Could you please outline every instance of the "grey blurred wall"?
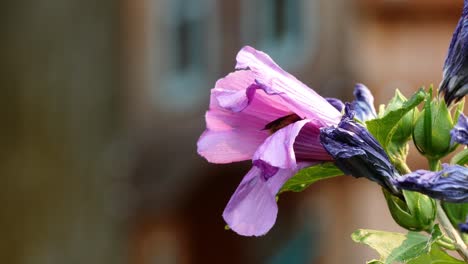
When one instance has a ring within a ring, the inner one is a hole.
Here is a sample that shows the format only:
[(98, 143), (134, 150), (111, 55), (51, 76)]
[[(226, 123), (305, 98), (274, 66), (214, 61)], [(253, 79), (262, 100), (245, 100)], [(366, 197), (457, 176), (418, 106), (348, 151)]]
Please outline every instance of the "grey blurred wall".
[(122, 247), (123, 227), (123, 218), (118, 205), (120, 197), (115, 194), (119, 188), (119, 175), (125, 173), (125, 150), (119, 149), (118, 138), (121, 131), (121, 104), (118, 75), (118, 2), (109, 0), (100, 1), (88, 0), (45, 0), (41, 1), (4, 1), (0, 10), (0, 107), (1, 111), (0, 144), (0, 262), (9, 264), (24, 263), (124, 263), (126, 254)]

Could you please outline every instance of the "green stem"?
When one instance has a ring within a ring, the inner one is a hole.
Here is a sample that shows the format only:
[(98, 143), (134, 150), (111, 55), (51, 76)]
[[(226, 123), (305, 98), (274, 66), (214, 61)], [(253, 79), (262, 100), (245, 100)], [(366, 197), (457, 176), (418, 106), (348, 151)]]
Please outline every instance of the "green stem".
[[(454, 241), (451, 241), (447, 238), (439, 240), (438, 244), (447, 249), (456, 250), (464, 260), (468, 263), (468, 249), (466, 245), (457, 230), (455, 230), (440, 203), (440, 201), (436, 200), (437, 212), (437, 219), (445, 233)], [(406, 164), (400, 160), (395, 161), (395, 166), (400, 173), (405, 174), (410, 173), (411, 171)], [(440, 164), (439, 160), (435, 160), (429, 159), (429, 165), (432, 171), (436, 171), (440, 169)]]
[[(435, 200), (437, 209), (437, 219), (441, 226), (443, 231), (453, 240), (456, 250), (463, 259), (468, 263), (468, 250), (467, 246), (463, 240), (459, 233), (453, 226), (443, 208), (441, 204), (440, 200)], [(440, 170), (440, 160), (436, 159), (428, 159), (429, 165), (431, 171), (436, 171)]]
[(454, 243), (454, 241), (450, 238), (445, 235), (443, 235), (440, 239), (446, 243), (448, 243), (453, 245)]
[(438, 159), (428, 159), (429, 166), (431, 171), (439, 171), (441, 169), (440, 162)]
[(437, 208), (437, 218), (441, 226), (446, 233), (450, 238), (454, 240), (454, 244), (456, 248), (457, 251), (460, 255), (465, 261), (466, 262), (468, 262), (468, 249), (457, 230), (455, 230), (450, 221), (448, 217), (442, 207), (439, 200), (436, 200)]
[(443, 239), (440, 239), (436, 241), (437, 244), (446, 249), (452, 250), (456, 250), (456, 248), (454, 244), (452, 243), (454, 242), (447, 242), (447, 241)]
[(397, 159), (394, 163), (396, 170), (402, 174), (406, 174), (411, 173), (411, 171), (410, 169), (404, 161)]

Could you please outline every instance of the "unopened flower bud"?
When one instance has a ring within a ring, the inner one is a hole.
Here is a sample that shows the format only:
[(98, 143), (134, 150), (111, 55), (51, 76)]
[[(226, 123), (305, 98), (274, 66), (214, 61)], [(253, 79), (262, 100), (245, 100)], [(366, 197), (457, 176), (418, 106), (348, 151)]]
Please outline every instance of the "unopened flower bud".
[(395, 222), (406, 229), (414, 231), (428, 231), (432, 228), (436, 214), (436, 205), (434, 200), (423, 194), (404, 190), (403, 195), (404, 199), (402, 199), (389, 193), (388, 191), (384, 190), (384, 195), (386, 199), (388, 207)]
[(324, 99), (328, 100), (326, 101), (329, 103), (336, 109), (340, 112), (342, 112), (345, 106), (343, 102), (340, 99), (328, 97)]
[(352, 103), (355, 112), (356, 118), (364, 122), (373, 119), (377, 117), (377, 115), (374, 106), (374, 98), (372, 94), (368, 88), (363, 84), (359, 83), (355, 85), (354, 93), (355, 99)]
[(443, 69), (443, 79), (441, 83), (439, 92), (444, 94), (444, 98), (448, 105), (454, 102), (461, 100), (468, 92), (468, 29), (467, 25), (468, 19), (468, 1), (464, 0), (464, 7), (461, 16), (453, 34), (453, 37), (449, 47), (448, 52)]
[(415, 124), (413, 134), (413, 139), (416, 146), (420, 153), (430, 159), (437, 160), (445, 156), (453, 150), (453, 144), (451, 144), (451, 139), (450, 132), (454, 125), (449, 111), (445, 102), (443, 101), (434, 100), (432, 101), (426, 101), (424, 109), (419, 116)]
[(462, 112), (460, 115), (457, 123), (450, 133), (451, 135), (452, 143), (456, 142), (461, 144), (468, 145), (468, 119)]
[(399, 194), (399, 191), (392, 185), (392, 178), (399, 176), (395, 168), (391, 163), (387, 155), (382, 147), (366, 128), (354, 121), (354, 112), (351, 104), (346, 104), (345, 114), (338, 126), (323, 127), (320, 131), (320, 141), (324, 148), (333, 158), (337, 166), (345, 173), (357, 177), (364, 177), (376, 182), (394, 194)]
[(423, 193), (433, 198), (443, 201), (458, 203), (468, 203), (468, 168), (463, 166), (443, 164), (442, 166), (442, 170), (436, 172), (424, 170), (418, 170), (400, 177), (393, 179), (393, 184), (399, 188)]

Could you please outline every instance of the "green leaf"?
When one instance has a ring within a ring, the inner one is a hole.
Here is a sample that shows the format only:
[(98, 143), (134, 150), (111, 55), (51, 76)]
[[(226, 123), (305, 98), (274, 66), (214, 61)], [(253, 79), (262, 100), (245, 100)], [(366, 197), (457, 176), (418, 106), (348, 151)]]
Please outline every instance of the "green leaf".
[(437, 245), (433, 245), (431, 251), (427, 254), (422, 255), (408, 262), (408, 264), (461, 264), (466, 263), (453, 257), (449, 255)]
[(401, 245), (406, 238), (405, 235), (399, 233), (395, 233), (373, 230), (359, 229), (352, 234), (351, 237), (355, 242), (367, 245), (374, 249), (379, 253), (381, 260), (385, 261), (394, 249)]
[(337, 176), (343, 175), (343, 172), (339, 169), (331, 162), (327, 162), (300, 170), (300, 171), (286, 182), (281, 189), (279, 193), (286, 192), (286, 191), (301, 192), (309, 186), (317, 181), (330, 178)]
[(468, 203), (456, 203), (442, 202), (442, 206), (447, 214), (448, 217), (455, 228), (458, 228), (458, 224), (466, 222), (466, 218), (468, 214)]
[(463, 165), (468, 164), (468, 149), (464, 149), (453, 156), (450, 163), (453, 164)]
[[(395, 132), (392, 137), (391, 141), (400, 145), (404, 144), (410, 139), (413, 129), (414, 117), (414, 113), (413, 109), (405, 114), (396, 125)], [(398, 110), (402, 107), (404, 103), (408, 101), (406, 97), (397, 89), (396, 89), (394, 97), (390, 100), (386, 109), (384, 113), (386, 114), (392, 111)]]
[(383, 117), (371, 120), (366, 122), (367, 128), (379, 142), (384, 147), (385, 151), (392, 137), (396, 130), (398, 122), (410, 111), (422, 102), (425, 98), (426, 94), (422, 88), (417, 92), (407, 101), (403, 103), (401, 107), (390, 111), (384, 114)]
[(387, 232), (383, 231), (361, 229), (354, 232), (351, 237), (355, 242), (365, 244), (376, 250), (380, 255), (380, 261), (386, 264), (397, 262), (401, 262), (405, 263), (422, 255), (430, 252), (432, 244), (442, 236), (442, 234), (437, 224), (430, 237), (428, 237), (416, 232), (409, 232), (405, 235), (400, 233)]

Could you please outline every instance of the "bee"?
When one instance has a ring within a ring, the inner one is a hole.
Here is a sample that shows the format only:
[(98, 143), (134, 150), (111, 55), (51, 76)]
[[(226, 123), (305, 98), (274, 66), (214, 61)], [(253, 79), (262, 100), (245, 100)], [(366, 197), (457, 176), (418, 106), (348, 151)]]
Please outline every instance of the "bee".
[(281, 117), (265, 125), (265, 127), (261, 130), (270, 130), (268, 131), (272, 134), (281, 129), (295, 122), (302, 120), (302, 118), (298, 116), (299, 115), (293, 113), (289, 115)]

